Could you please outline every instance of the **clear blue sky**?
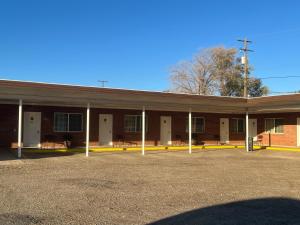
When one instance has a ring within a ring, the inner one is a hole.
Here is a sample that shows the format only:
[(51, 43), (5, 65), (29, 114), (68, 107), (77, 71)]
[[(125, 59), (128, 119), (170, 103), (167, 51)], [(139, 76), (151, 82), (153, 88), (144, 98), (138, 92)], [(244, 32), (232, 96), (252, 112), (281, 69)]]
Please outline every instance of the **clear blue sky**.
[[(300, 75), (300, 12), (300, 1), (239, 1), (161, 0), (81, 0), (18, 0), (0, 0), (0, 78), (11, 79), (90, 85), (98, 85), (96, 80), (109, 80), (108, 86), (113, 87), (153, 90), (166, 90), (169, 86), (168, 78), (170, 67), (179, 61), (191, 58), (199, 49), (221, 45), (228, 47), (239, 47), (238, 39), (246, 36), (253, 41), (251, 48), (256, 51), (250, 55), (250, 61), (255, 69), (254, 74), (261, 76)], [(300, 90), (300, 78), (280, 80), (265, 80), (266, 84), (274, 91)]]

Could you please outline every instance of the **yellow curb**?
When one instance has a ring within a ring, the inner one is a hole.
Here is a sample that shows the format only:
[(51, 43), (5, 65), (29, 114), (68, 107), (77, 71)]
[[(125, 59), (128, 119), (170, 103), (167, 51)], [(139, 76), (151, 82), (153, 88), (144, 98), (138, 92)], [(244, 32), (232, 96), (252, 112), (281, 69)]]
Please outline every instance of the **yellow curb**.
[(93, 148), (88, 150), (91, 152), (104, 152), (119, 151), (124, 151), (123, 148), (109, 148), (105, 149), (107, 148), (97, 149), (99, 148), (95, 149)]
[[(85, 148), (80, 148), (76, 149), (23, 149), (23, 152), (34, 153), (56, 153), (77, 152), (85, 152)], [(141, 147), (102, 147), (96, 148), (98, 147), (94, 148), (90, 148), (89, 152), (102, 152), (121, 151), (141, 151)], [(192, 149), (196, 150), (207, 149), (242, 149), (245, 147), (241, 145), (201, 145), (199, 146), (192, 146)], [(145, 151), (158, 151), (169, 150), (173, 151), (180, 150), (187, 150), (189, 146), (147, 146), (149, 147), (145, 147)], [(257, 146), (254, 146), (254, 149), (258, 149), (261, 147)]]
[(267, 150), (276, 151), (287, 151), (296, 152), (300, 152), (300, 148), (295, 148), (281, 147), (266, 147)]

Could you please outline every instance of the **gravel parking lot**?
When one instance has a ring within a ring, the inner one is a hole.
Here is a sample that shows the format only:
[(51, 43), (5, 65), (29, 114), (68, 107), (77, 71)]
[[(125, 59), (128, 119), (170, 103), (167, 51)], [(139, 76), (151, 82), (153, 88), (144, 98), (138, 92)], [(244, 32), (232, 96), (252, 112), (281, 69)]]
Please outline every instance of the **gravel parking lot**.
[(300, 224), (300, 153), (292, 152), (283, 152), (259, 151), (247, 153), (242, 150), (200, 150), (190, 155), (185, 152), (148, 152), (144, 157), (137, 152), (111, 153), (93, 153), (88, 159), (82, 154), (77, 154), (65, 156), (55, 155), (26, 155), (27, 159), (17, 160), (11, 160), (7, 159), (0, 161), (0, 224), (122, 224), (126, 225), (141, 224), (240, 224), (247, 225)]

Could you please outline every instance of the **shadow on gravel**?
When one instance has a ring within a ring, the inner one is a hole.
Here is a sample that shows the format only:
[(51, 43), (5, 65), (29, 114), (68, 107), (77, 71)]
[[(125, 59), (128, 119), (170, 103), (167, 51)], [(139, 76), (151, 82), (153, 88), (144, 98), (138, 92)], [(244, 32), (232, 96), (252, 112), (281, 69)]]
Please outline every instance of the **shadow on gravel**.
[(23, 152), (22, 155), (23, 155), (22, 158), (29, 159), (38, 159), (45, 158), (58, 157), (71, 156), (77, 154), (81, 154), (83, 153), (71, 152), (59, 152), (43, 153), (27, 152)]
[[(22, 150), (22, 159), (33, 159), (48, 158), (52, 157), (71, 156), (77, 154), (83, 154), (80, 152), (43, 152), (45, 153), (31, 151), (31, 152), (24, 150)], [(17, 150), (0, 149), (0, 161), (3, 161), (14, 160), (18, 159), (17, 154)]]
[(208, 207), (186, 212), (153, 222), (147, 225), (217, 225), (215, 224), (222, 225), (293, 225), (300, 224), (300, 201), (286, 198), (264, 198), (262, 199), (257, 199), (241, 201)]
[(0, 149), (0, 161), (16, 160), (16, 156), (10, 151), (6, 149)]
[(14, 213), (6, 213), (4, 214), (0, 214), (0, 224), (11, 225), (21, 225), (38, 224), (43, 224), (44, 219), (38, 217), (34, 217), (30, 215), (26, 215)]

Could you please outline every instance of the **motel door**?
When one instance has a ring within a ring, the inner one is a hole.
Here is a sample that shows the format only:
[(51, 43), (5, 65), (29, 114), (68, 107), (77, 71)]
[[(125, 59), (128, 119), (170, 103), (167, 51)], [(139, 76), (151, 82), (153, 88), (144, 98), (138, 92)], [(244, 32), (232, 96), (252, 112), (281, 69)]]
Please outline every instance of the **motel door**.
[(229, 119), (227, 118), (220, 118), (220, 142), (223, 143), (229, 143)]
[(160, 129), (160, 144), (163, 145), (170, 145), (172, 144), (171, 137), (171, 117), (169, 116), (161, 116), (160, 119), (161, 128)]
[(41, 112), (24, 112), (24, 120), (23, 139), (23, 146), (26, 147), (40, 147), (40, 142), (41, 118)]
[(111, 146), (113, 145), (112, 138), (113, 120), (113, 115), (111, 114), (100, 114), (99, 117), (99, 144), (102, 145), (107, 146)]
[(249, 137), (252, 137), (254, 141), (257, 141), (257, 119), (249, 119)]

